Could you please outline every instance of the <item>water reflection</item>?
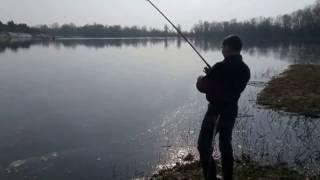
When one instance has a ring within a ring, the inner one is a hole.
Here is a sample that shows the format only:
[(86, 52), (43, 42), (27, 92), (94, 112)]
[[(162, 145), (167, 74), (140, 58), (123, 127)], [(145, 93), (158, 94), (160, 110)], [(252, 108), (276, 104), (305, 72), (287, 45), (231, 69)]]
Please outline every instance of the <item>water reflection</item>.
[[(176, 40), (175, 38), (125, 38), (119, 39), (115, 38), (97, 39), (80, 39), (82, 38), (74, 39), (69, 39), (65, 38), (63, 39), (58, 39), (54, 41), (38, 41), (34, 40), (28, 41), (16, 41), (5, 43), (0, 44), (0, 53), (4, 53), (7, 50), (12, 50), (16, 52), (20, 49), (28, 49), (33, 46), (39, 45), (47, 47), (48, 46), (53, 46), (58, 49), (62, 46), (69, 48), (75, 48), (79, 46), (85, 46), (85, 47), (98, 49), (111, 47), (115, 47), (119, 48), (131, 46), (136, 48), (143, 47), (151, 46), (159, 44), (164, 44), (164, 48), (168, 48), (170, 44)], [(177, 47), (181, 47), (181, 40), (178, 40)]]
[[(112, 47), (122, 48), (123, 47), (136, 47), (134, 48), (153, 46), (160, 44), (166, 49), (175, 44), (176, 49), (181, 49), (181, 42), (185, 42), (180, 38), (125, 38), (119, 39), (115, 38), (99, 39), (79, 39), (58, 39), (55, 41), (18, 41), (7, 43), (0, 43), (0, 53), (4, 53), (7, 49), (16, 52), (20, 49), (28, 49), (33, 46), (39, 45), (44, 47), (53, 46), (58, 49), (62, 47), (61, 46), (69, 48), (75, 48), (79, 46), (85, 46), (85, 47), (98, 49)], [(250, 44), (246, 44), (243, 51), (251, 56), (263, 56), (268, 57), (273, 54), (276, 54), (278, 59), (284, 60), (288, 60), (292, 63), (297, 64), (320, 63), (320, 56), (320, 44), (314, 44), (296, 43), (292, 44), (284, 43), (279, 43), (274, 44), (270, 43), (265, 43), (261, 42), (261, 43)], [(196, 47), (205, 52), (216, 51), (220, 51), (221, 47), (221, 42), (217, 41), (210, 41), (195, 39), (192, 40)]]
[[(266, 43), (264, 42), (258, 43), (251, 44), (245, 44), (243, 51), (251, 56), (264, 56), (268, 57), (272, 54), (276, 54), (278, 58), (282, 60), (284, 59), (289, 60), (293, 63), (297, 64), (297, 63), (301, 64), (312, 63), (319, 63), (320, 51), (319, 52), (320, 45), (318, 44), (293, 43)], [(195, 45), (204, 51), (220, 51), (221, 46), (220, 42), (214, 41), (198, 40), (194, 40)]]

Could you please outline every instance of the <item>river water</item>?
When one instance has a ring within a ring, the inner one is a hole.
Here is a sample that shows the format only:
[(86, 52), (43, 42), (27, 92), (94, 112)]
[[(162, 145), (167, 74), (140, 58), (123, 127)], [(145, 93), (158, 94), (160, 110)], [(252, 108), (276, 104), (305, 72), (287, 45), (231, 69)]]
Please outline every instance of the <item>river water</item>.
[[(178, 161), (188, 153), (196, 154), (196, 142), (201, 123), (207, 104), (204, 95), (197, 92), (195, 85), (196, 78), (201, 74), (204, 65), (188, 45), (179, 39), (59, 39), (53, 42), (41, 42), (37, 41), (14, 43), (0, 46), (0, 179), (69, 179), (126, 179), (148, 175), (164, 166), (169, 166)], [(263, 87), (259, 86), (248, 86), (239, 101), (239, 116), (234, 130), (233, 141), (236, 158), (245, 157), (263, 164), (287, 164), (291, 168), (307, 174), (318, 174), (320, 163), (320, 120), (267, 109), (256, 104), (256, 97)], [(244, 59), (251, 69), (252, 76), (251, 80), (265, 82), (285, 69), (291, 64), (302, 63), (320, 63), (320, 45), (291, 44), (266, 45), (245, 46), (243, 51)], [(196, 41), (196, 46), (212, 65), (223, 59), (219, 42)]]

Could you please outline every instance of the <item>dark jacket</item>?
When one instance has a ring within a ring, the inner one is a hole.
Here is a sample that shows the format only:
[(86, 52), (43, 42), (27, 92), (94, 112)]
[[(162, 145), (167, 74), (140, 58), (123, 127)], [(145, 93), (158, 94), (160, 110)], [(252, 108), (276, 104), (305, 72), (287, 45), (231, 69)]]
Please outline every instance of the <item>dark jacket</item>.
[(199, 80), (198, 79), (197, 87), (199, 91), (205, 93), (206, 97), (210, 104), (219, 105), (233, 105), (237, 106), (238, 101), (242, 92), (245, 88), (250, 78), (250, 72), (249, 68), (243, 61), (241, 55), (234, 55), (226, 58), (222, 61), (215, 64), (207, 75)]

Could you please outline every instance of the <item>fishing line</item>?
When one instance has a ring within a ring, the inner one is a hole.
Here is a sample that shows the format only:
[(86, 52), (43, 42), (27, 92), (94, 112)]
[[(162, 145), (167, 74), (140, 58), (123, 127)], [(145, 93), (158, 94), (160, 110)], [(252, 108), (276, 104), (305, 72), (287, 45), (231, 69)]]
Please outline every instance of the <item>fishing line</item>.
[(211, 67), (209, 63), (207, 63), (207, 62), (204, 58), (194, 46), (188, 39), (181, 31), (180, 29), (176, 27), (168, 17), (150, 0), (145, 0), (148, 2), (165, 18), (173, 27), (178, 33), (191, 47), (197, 54), (210, 70), (211, 68)]

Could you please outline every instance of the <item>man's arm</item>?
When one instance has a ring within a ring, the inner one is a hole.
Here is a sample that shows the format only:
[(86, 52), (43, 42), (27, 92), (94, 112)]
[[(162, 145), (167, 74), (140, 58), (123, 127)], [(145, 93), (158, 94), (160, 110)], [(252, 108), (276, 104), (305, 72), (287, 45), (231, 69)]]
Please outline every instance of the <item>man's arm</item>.
[(201, 93), (205, 93), (205, 94), (209, 92), (211, 88), (210, 87), (214, 86), (214, 82), (212, 78), (220, 76), (218, 74), (218, 68), (220, 67), (221, 63), (216, 63), (211, 69), (205, 68), (204, 67), (205, 76), (199, 76), (197, 80), (196, 86), (199, 92), (200, 91)]

